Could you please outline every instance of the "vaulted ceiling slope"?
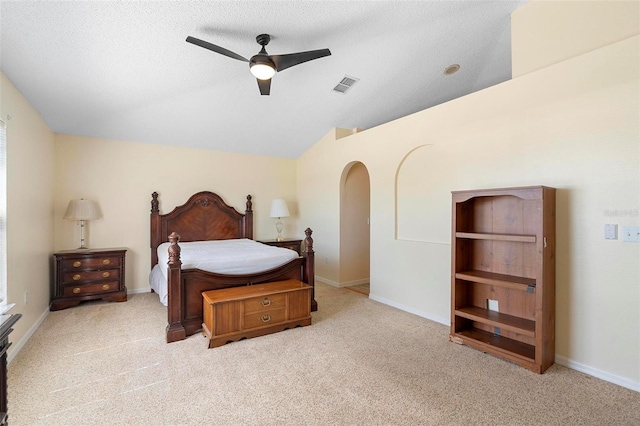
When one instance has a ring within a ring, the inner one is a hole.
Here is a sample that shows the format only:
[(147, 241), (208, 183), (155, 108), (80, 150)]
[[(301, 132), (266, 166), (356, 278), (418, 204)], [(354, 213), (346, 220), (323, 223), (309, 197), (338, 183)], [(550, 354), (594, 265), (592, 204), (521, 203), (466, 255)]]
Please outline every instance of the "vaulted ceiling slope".
[[(1, 0), (0, 7), (0, 68), (56, 133), (125, 140), (291, 158), (298, 157), (333, 127), (367, 129), (507, 80), (511, 78), (510, 14), (527, 0), (401, 1), (14, 1)], [(284, 70), (273, 77), (270, 96), (262, 96), (247, 64), (185, 42), (186, 36), (194, 36), (249, 58), (260, 50), (255, 36), (270, 33), (269, 55), (330, 48), (332, 55)], [(345, 75), (360, 79), (345, 95), (332, 90)], [(462, 66), (456, 74), (446, 76), (443, 70), (454, 63)]]

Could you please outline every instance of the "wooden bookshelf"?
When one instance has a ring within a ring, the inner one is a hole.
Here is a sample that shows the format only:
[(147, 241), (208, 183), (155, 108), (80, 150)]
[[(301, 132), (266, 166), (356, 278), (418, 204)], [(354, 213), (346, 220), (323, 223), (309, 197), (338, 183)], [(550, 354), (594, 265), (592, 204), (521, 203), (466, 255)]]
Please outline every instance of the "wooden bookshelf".
[(532, 371), (541, 373), (554, 363), (555, 351), (555, 189), (542, 186), (531, 187), (460, 191), (452, 192), (452, 296), (450, 341), (464, 344), (519, 364)]

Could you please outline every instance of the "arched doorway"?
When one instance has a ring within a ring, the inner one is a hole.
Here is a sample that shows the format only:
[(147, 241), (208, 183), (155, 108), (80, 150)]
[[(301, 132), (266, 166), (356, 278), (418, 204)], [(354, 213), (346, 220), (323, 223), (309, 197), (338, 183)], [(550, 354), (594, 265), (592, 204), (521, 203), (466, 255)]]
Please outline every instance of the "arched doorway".
[(362, 162), (352, 162), (345, 167), (342, 174), (340, 192), (340, 285), (369, 295), (370, 265), (370, 182), (368, 170)]

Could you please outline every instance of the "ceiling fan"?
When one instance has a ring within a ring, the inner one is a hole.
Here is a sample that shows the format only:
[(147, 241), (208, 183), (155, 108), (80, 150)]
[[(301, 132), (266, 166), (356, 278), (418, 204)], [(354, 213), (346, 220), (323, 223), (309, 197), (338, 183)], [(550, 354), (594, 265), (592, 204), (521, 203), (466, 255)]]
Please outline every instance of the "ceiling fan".
[(295, 53), (279, 55), (269, 55), (266, 51), (265, 47), (270, 41), (270, 35), (266, 34), (261, 34), (256, 37), (256, 42), (262, 46), (261, 50), (249, 60), (240, 55), (221, 47), (205, 41), (189, 36), (185, 41), (210, 50), (228, 57), (249, 63), (251, 73), (256, 77), (261, 95), (270, 95), (271, 79), (276, 73), (296, 65), (309, 61), (331, 55), (330, 49), (324, 49)]

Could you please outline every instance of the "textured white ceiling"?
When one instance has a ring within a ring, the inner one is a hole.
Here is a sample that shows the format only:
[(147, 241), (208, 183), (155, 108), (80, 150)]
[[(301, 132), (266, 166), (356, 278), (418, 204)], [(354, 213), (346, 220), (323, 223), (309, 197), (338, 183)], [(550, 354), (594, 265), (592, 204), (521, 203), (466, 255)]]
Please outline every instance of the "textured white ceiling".
[[(57, 133), (296, 158), (333, 127), (366, 129), (510, 79), (511, 75), (510, 13), (528, 0), (471, 1), (36, 1), (0, 1), (0, 68)], [(270, 96), (261, 96), (246, 63), (228, 58), (184, 41), (189, 34), (249, 58), (261, 49), (254, 38), (263, 32), (273, 36), (267, 50), (271, 55), (329, 48), (333, 55), (284, 70), (273, 78)], [(361, 79), (346, 95), (331, 90), (346, 75)], [(455, 75), (444, 76), (444, 69), (455, 62), (462, 67)]]

